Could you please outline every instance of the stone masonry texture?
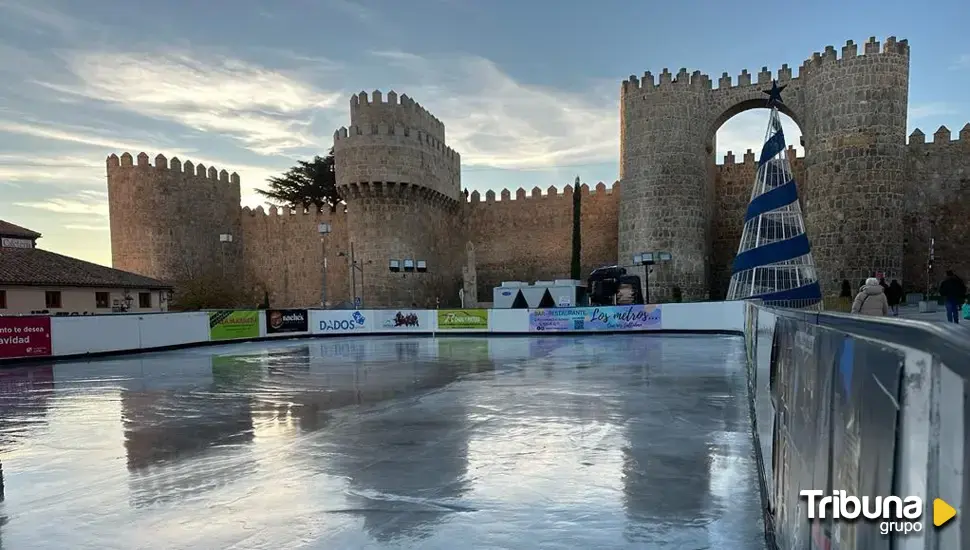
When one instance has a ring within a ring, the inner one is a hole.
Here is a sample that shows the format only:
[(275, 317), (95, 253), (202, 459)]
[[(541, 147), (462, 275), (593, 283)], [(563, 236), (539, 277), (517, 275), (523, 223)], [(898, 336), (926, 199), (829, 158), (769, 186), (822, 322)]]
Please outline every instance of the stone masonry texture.
[[(604, 265), (629, 264), (638, 251), (670, 251), (672, 263), (654, 266), (649, 282), (653, 301), (669, 300), (675, 285), (687, 300), (721, 299), (725, 296), (756, 171), (756, 150), (715, 160), (715, 133), (732, 115), (763, 106), (773, 78), (785, 85), (783, 110), (803, 131), (804, 158), (788, 148), (824, 293), (835, 294), (844, 278), (854, 283), (879, 271), (900, 280), (909, 291), (925, 291), (928, 281), (935, 287), (946, 268), (970, 278), (970, 256), (964, 251), (970, 232), (970, 123), (953, 139), (946, 126), (937, 130), (930, 141), (920, 129), (905, 137), (909, 71), (909, 44), (891, 37), (881, 44), (873, 37), (860, 48), (849, 40), (838, 54), (832, 45), (803, 62), (796, 77), (786, 64), (775, 74), (765, 67), (755, 76), (744, 70), (735, 83), (725, 72), (716, 83), (696, 70), (632, 76), (621, 85), (620, 181), (589, 186), (474, 193), (461, 190), (460, 155), (446, 145), (444, 124), (406, 95), (361, 92), (350, 99), (350, 125), (334, 132), (334, 146), (338, 184), (346, 203), (335, 212), (299, 212), (279, 207), (239, 208), (239, 176), (158, 155), (152, 164), (146, 154), (107, 157), (113, 266), (164, 280), (174, 280), (221, 268), (252, 290), (268, 292), (272, 307), (318, 306), (326, 276), (327, 302), (339, 303), (361, 296), (365, 307), (458, 306), (458, 289), (475, 284), (479, 302), (490, 302), (493, 288), (503, 282), (569, 278), (571, 243), (572, 192), (582, 192), (582, 272)], [(391, 259), (425, 260), (427, 273), (390, 272)], [(934, 244), (936, 270), (928, 275), (926, 269), (931, 239)], [(316, 227), (323, 221), (333, 226), (323, 242)], [(233, 243), (219, 243), (221, 232), (234, 235)]]

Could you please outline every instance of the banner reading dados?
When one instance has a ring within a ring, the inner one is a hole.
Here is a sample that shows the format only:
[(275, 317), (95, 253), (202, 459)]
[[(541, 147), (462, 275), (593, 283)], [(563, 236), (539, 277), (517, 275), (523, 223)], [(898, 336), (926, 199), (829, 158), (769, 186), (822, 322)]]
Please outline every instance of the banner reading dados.
[(266, 330), (267, 334), (299, 332), (308, 332), (309, 328), (308, 315), (308, 311), (304, 309), (286, 309), (284, 310), (267, 310), (266, 315)]
[(12, 316), (8, 317), (0, 317), (0, 358), (48, 356), (52, 355), (51, 334), (51, 321), (49, 316)]

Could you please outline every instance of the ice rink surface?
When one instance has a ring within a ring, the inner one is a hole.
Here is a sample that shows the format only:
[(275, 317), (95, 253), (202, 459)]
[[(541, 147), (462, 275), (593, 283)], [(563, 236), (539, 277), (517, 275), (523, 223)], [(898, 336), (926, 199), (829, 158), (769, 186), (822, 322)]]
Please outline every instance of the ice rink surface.
[(0, 371), (0, 445), (7, 497), (0, 505), (0, 549), (46, 549), (448, 549), (659, 548), (740, 550), (765, 547), (744, 374), (744, 346), (741, 337), (628, 335), (465, 338), (379, 337), (297, 340), (232, 345)]

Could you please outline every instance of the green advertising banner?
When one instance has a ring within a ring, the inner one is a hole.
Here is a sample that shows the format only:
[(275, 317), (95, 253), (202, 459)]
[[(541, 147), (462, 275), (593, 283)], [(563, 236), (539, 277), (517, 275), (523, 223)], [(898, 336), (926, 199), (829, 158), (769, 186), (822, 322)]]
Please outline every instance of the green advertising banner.
[(259, 312), (254, 310), (226, 310), (222, 311), (209, 311), (210, 341), (251, 338), (259, 338)]
[(438, 330), (488, 330), (488, 309), (462, 309), (460, 310), (437, 310), (437, 320)]

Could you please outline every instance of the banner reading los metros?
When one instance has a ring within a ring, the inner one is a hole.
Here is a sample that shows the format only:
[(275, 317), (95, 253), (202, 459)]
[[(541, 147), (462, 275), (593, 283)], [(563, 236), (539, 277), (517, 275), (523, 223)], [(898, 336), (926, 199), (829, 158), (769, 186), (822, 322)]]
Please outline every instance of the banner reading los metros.
[(6, 317), (0, 317), (0, 358), (48, 356), (52, 355), (51, 336), (51, 321), (49, 316), (14, 316)]
[(287, 309), (283, 310), (266, 310), (266, 330), (267, 334), (309, 332), (309, 320), (308, 311), (304, 309)]
[(618, 306), (579, 308), (553, 308), (529, 310), (529, 332), (609, 331), (646, 330), (660, 330), (662, 326), (661, 305), (636, 305), (632, 306)]
[(371, 320), (362, 311), (356, 310), (327, 310), (325, 311), (314, 311), (313, 317), (314, 321), (313, 332), (316, 334), (324, 334), (359, 333), (371, 331)]
[(459, 310), (437, 310), (437, 324), (438, 330), (473, 330), (486, 331), (489, 327), (489, 318), (487, 309), (463, 309)]
[(220, 340), (254, 338), (259, 338), (259, 312), (254, 310), (222, 310), (222, 311), (209, 311), (210, 340)]

